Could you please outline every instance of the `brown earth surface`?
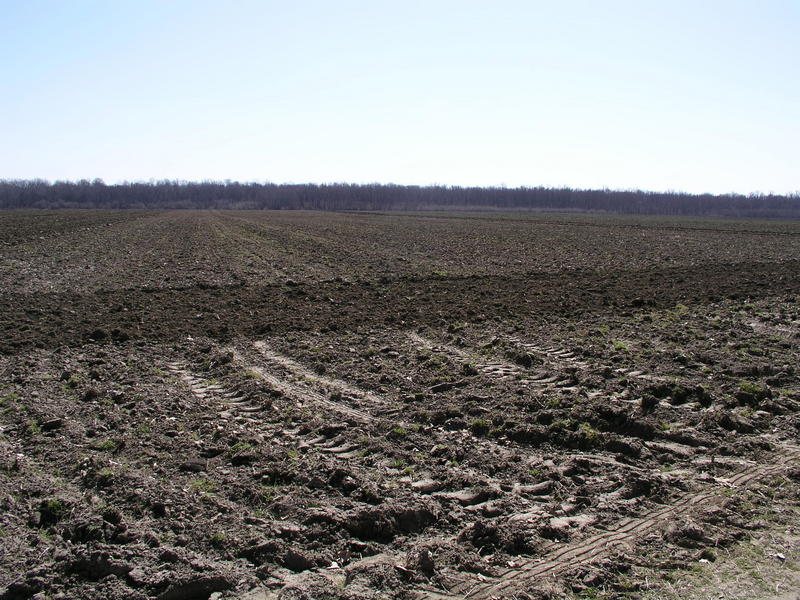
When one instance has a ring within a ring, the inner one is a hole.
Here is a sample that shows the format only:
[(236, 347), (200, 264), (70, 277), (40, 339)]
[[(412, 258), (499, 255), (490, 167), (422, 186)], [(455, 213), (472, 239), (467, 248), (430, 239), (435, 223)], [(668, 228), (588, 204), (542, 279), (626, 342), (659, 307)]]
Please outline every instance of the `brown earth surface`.
[(295, 212), (65, 211), (0, 213), (0, 598), (330, 599), (789, 597), (800, 567), (797, 509), (800, 492), (800, 384), (797, 373), (800, 326), (800, 223), (515, 214), (355, 214)]

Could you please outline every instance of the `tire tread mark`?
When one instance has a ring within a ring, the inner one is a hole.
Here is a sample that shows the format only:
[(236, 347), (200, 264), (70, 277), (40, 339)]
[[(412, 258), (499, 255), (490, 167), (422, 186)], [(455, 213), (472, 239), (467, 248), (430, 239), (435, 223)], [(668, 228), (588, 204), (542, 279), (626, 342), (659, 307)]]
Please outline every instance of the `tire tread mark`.
[(721, 481), (715, 488), (695, 493), (686, 493), (670, 505), (652, 511), (637, 518), (624, 518), (617, 522), (617, 527), (594, 535), (580, 541), (555, 550), (541, 558), (524, 561), (512, 570), (505, 570), (499, 577), (487, 582), (468, 580), (454, 586), (449, 593), (419, 590), (413, 598), (417, 600), (440, 600), (456, 598), (471, 600), (489, 600), (507, 595), (511, 590), (543, 576), (552, 576), (589, 563), (609, 554), (614, 548), (635, 543), (637, 539), (692, 511), (698, 504), (720, 501), (723, 497), (717, 491), (723, 487), (743, 487), (754, 481), (783, 471), (788, 464), (800, 458), (800, 447), (788, 444), (783, 446), (784, 454), (778, 456), (774, 463), (749, 465), (738, 473)]

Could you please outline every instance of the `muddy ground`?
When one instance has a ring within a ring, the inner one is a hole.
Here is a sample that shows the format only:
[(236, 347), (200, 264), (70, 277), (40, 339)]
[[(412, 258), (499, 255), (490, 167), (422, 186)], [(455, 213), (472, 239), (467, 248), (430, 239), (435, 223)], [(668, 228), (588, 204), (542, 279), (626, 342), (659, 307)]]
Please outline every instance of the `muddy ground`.
[(2, 213), (0, 221), (0, 598), (301, 599), (610, 598), (768, 598), (791, 592), (800, 570), (798, 503), (800, 491), (800, 385), (797, 372), (800, 329), (800, 227), (797, 223), (539, 215), (63, 211)]

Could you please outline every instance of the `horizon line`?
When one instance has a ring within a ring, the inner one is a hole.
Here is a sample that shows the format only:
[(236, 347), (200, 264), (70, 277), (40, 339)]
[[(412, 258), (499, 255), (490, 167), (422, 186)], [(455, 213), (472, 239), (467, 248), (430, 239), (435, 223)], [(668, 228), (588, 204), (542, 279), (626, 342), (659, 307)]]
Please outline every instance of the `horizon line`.
[(0, 184), (36, 183), (51, 186), (62, 184), (73, 185), (101, 185), (107, 187), (118, 187), (134, 185), (175, 185), (179, 186), (200, 185), (213, 185), (226, 186), (231, 185), (248, 186), (252, 185), (281, 187), (286, 186), (347, 187), (382, 187), (461, 190), (497, 190), (514, 191), (539, 190), (615, 193), (634, 193), (650, 195), (704, 196), (721, 197), (774, 197), (796, 198), (800, 197), (800, 189), (787, 192), (762, 191), (740, 192), (735, 191), (725, 192), (691, 192), (671, 189), (665, 190), (657, 190), (632, 187), (628, 188), (618, 187), (587, 188), (564, 185), (559, 186), (533, 185), (508, 186), (504, 184), (490, 185), (468, 185), (437, 183), (413, 184), (387, 182), (356, 182), (340, 181), (318, 182), (277, 182), (265, 180), (203, 179), (205, 180), (177, 179), (119, 180), (107, 184), (101, 177), (64, 180), (60, 179), (37, 178), (0, 178)]

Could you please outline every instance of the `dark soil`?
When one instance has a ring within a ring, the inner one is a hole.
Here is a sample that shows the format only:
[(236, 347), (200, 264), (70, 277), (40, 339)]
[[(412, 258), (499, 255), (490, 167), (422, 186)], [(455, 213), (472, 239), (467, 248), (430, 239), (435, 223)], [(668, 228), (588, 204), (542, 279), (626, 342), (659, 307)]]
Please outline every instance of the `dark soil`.
[[(208, 213), (188, 212), (5, 213), (0, 221), (0, 551), (0, 599), (16, 598), (445, 598), (642, 597), (770, 527), (785, 527), (780, 515), (798, 502), (800, 226), (793, 223), (495, 215), (355, 215), (300, 213)], [(771, 492), (768, 503), (760, 509), (755, 499)]]

